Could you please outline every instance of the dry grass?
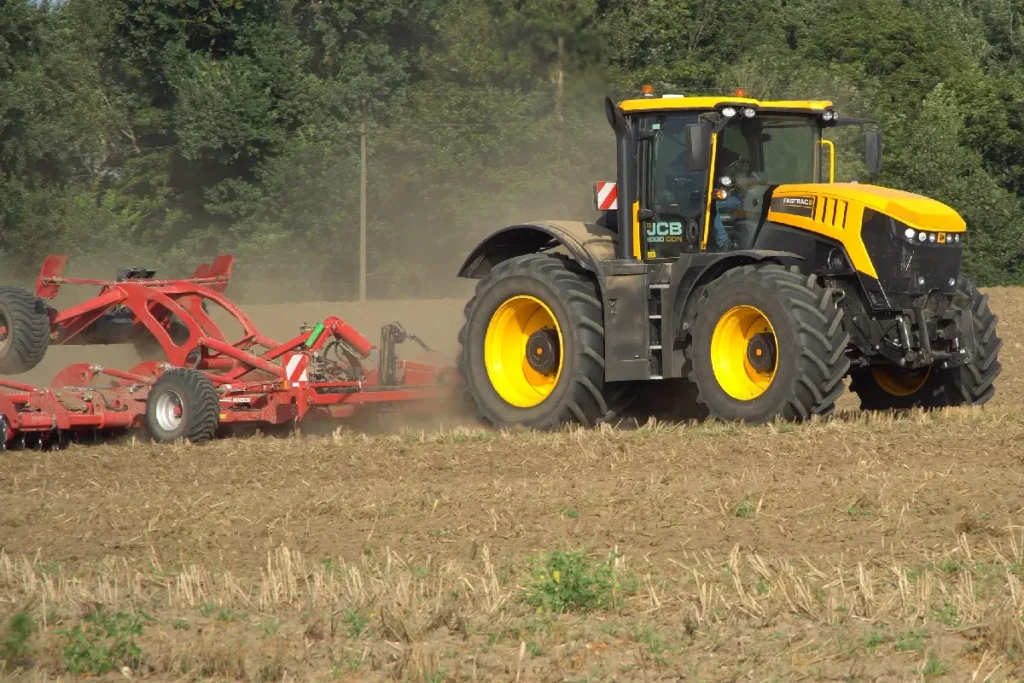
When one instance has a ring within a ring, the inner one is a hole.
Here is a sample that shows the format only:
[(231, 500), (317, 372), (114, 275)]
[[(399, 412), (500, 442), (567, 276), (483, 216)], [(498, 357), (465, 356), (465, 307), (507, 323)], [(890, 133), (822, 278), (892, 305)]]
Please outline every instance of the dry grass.
[[(238, 439), (196, 447), (126, 443), (52, 453), (10, 452), (0, 459), (0, 654), (8, 659), (6, 677), (29, 680), (69, 677), (69, 669), (112, 664), (109, 676), (177, 680), (679, 680), (1016, 680), (1024, 669), (1024, 524), (1021, 485), (1024, 408), (1018, 398), (1024, 381), (1011, 291), (993, 294), (993, 306), (1003, 317), (1005, 374), (988, 409), (872, 418), (847, 410), (829, 423), (759, 427), (649, 425), (633, 430), (570, 430), (553, 434), (445, 427), (372, 436), (346, 430), (320, 437)], [(583, 559), (556, 553), (586, 549)]]
[(965, 535), (935, 558), (909, 565), (894, 561), (819, 563), (804, 557), (774, 557), (734, 550), (725, 557), (683, 554), (666, 570), (632, 569), (622, 562), (614, 569), (623, 599), (613, 608), (563, 615), (528, 609), (525, 600), (537, 583), (536, 573), (520, 562), (496, 565), (486, 545), (475, 562), (446, 559), (427, 566), (413, 564), (394, 553), (355, 562), (313, 561), (283, 547), (269, 553), (260, 576), (247, 579), (190, 565), (173, 572), (154, 562), (106, 561), (68, 574), (60, 567), (23, 557), (0, 556), (0, 587), (9, 606), (39, 615), (43, 634), (35, 645), (33, 666), (52, 673), (62, 670), (62, 630), (95, 609), (150, 615), (139, 643), (143, 656), (136, 674), (268, 679), (350, 675), (363, 679), (519, 678), (536, 679), (638, 675), (731, 678), (754, 672), (757, 678), (913, 676), (918, 673), (944, 671), (961, 680), (1000, 680), (1015, 670), (1024, 645), (1022, 573), (1024, 529), (1010, 528), (1005, 543), (972, 548)]

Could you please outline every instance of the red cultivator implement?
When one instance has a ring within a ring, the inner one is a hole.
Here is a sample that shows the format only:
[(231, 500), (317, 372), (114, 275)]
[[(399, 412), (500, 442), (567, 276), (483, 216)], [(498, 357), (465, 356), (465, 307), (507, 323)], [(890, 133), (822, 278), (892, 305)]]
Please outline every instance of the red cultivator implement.
[[(340, 419), (372, 406), (423, 409), (451, 395), (458, 380), (456, 369), (398, 359), (395, 347), (409, 339), (428, 347), (396, 323), (382, 327), (380, 345), (375, 345), (338, 317), (329, 317), (282, 344), (261, 334), (247, 316), (224, 295), (234, 258), (225, 255), (199, 267), (190, 279), (155, 280), (153, 271), (123, 268), (115, 281), (86, 280), (61, 277), (66, 257), (47, 257), (37, 282), (36, 297), (21, 288), (0, 287), (0, 373), (24, 372), (38, 364), (50, 344), (93, 344), (134, 343), (140, 352), (162, 351), (162, 360), (145, 360), (126, 372), (83, 363), (66, 367), (44, 390), (0, 377), (0, 445), (44, 447), (145, 427), (158, 442), (185, 439), (195, 442), (213, 438), (223, 425), (285, 425), (312, 418)], [(67, 284), (92, 284), (102, 288), (96, 297), (60, 312), (43, 304)], [(242, 338), (230, 343), (209, 314), (211, 304), (227, 312), (242, 329)], [(110, 380), (106, 386), (92, 386), (101, 376)]]

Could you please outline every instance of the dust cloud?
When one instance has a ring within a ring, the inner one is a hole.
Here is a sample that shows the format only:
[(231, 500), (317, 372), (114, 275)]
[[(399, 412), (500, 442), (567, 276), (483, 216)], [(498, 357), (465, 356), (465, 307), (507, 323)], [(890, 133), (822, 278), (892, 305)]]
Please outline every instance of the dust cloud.
[[(535, 140), (501, 150), (500, 162), (517, 171), (533, 168), (534, 182), (495, 190), (494, 183), (464, 174), (445, 178), (443, 196), (436, 196), (437, 180), (426, 167), (416, 178), (391, 188), (408, 200), (403, 207), (368, 204), (368, 292), (371, 300), (358, 302), (358, 242), (350, 244), (336, 259), (302, 246), (285, 253), (251, 259), (238, 255), (226, 295), (240, 306), (262, 332), (282, 342), (296, 335), (303, 324), (313, 324), (329, 316), (339, 316), (377, 345), (382, 325), (397, 322), (432, 348), (429, 354), (410, 341), (397, 348), (401, 358), (447, 366), (455, 365), (464, 306), (477, 282), (457, 277), (457, 269), (479, 241), (504, 226), (541, 220), (596, 220), (599, 216), (592, 203), (592, 182), (615, 179), (614, 139), (603, 113), (604, 88), (597, 85), (584, 97), (566, 98), (563, 117), (545, 140), (558, 144), (557, 154)], [(71, 363), (86, 362), (128, 370), (141, 360), (131, 344), (104, 346), (53, 346), (39, 367), (12, 379), (40, 386), (47, 386), (56, 373)], [(112, 254), (70, 256), (64, 276), (113, 280), (119, 266), (157, 267), (143, 259)], [(197, 252), (191, 262), (176, 262), (157, 268), (157, 279), (188, 277), (201, 262), (208, 262), (218, 254)], [(99, 291), (95, 286), (68, 286), (49, 304), (61, 310), (89, 299)], [(393, 149), (382, 151), (389, 167), (418, 161)], [(231, 342), (242, 332), (226, 315), (213, 313)], [(463, 414), (451, 405), (436, 405), (428, 419)], [(338, 229), (346, 235), (357, 234), (358, 211), (346, 213), (351, 222)], [(34, 289), (34, 276), (10, 283)], [(416, 215), (415, 222), (402, 224), (399, 217)], [(371, 187), (374, 160), (371, 153)]]

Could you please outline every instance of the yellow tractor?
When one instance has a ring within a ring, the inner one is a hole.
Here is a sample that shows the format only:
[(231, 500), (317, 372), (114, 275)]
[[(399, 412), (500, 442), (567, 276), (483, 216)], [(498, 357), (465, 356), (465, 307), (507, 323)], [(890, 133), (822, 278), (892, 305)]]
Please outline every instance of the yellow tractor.
[(708, 417), (751, 424), (828, 415), (849, 381), (864, 410), (980, 405), (991, 399), (1000, 369), (995, 318), (983, 294), (960, 272), (966, 223), (954, 209), (927, 197), (874, 185), (834, 182), (835, 150), (825, 131), (836, 126), (857, 125), (864, 129), (866, 169), (873, 178), (881, 171), (882, 135), (867, 121), (841, 118), (830, 101), (757, 101), (740, 92), (730, 97), (657, 96), (645, 85), (641, 96), (604, 106), (617, 143), (616, 181), (595, 184), (596, 222), (548, 221), (508, 226), (493, 233), (472, 251), (458, 275), (479, 280), (460, 334), (459, 368), (479, 417), (492, 425), (549, 428), (572, 422), (589, 426), (618, 417), (639, 398), (658, 414), (682, 410), (684, 394)]

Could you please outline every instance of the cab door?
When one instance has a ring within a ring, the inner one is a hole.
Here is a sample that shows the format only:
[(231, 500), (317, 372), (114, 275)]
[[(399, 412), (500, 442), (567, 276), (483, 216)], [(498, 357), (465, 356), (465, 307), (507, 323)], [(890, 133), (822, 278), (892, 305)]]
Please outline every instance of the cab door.
[(687, 125), (697, 123), (697, 113), (674, 112), (643, 116), (639, 122), (639, 137), (645, 143), (640, 145), (637, 157), (637, 176), (639, 180), (639, 204), (636, 221), (639, 225), (637, 245), (638, 256), (645, 261), (673, 261), (682, 254), (699, 251), (707, 203), (708, 181), (707, 171), (691, 168), (687, 139)]

